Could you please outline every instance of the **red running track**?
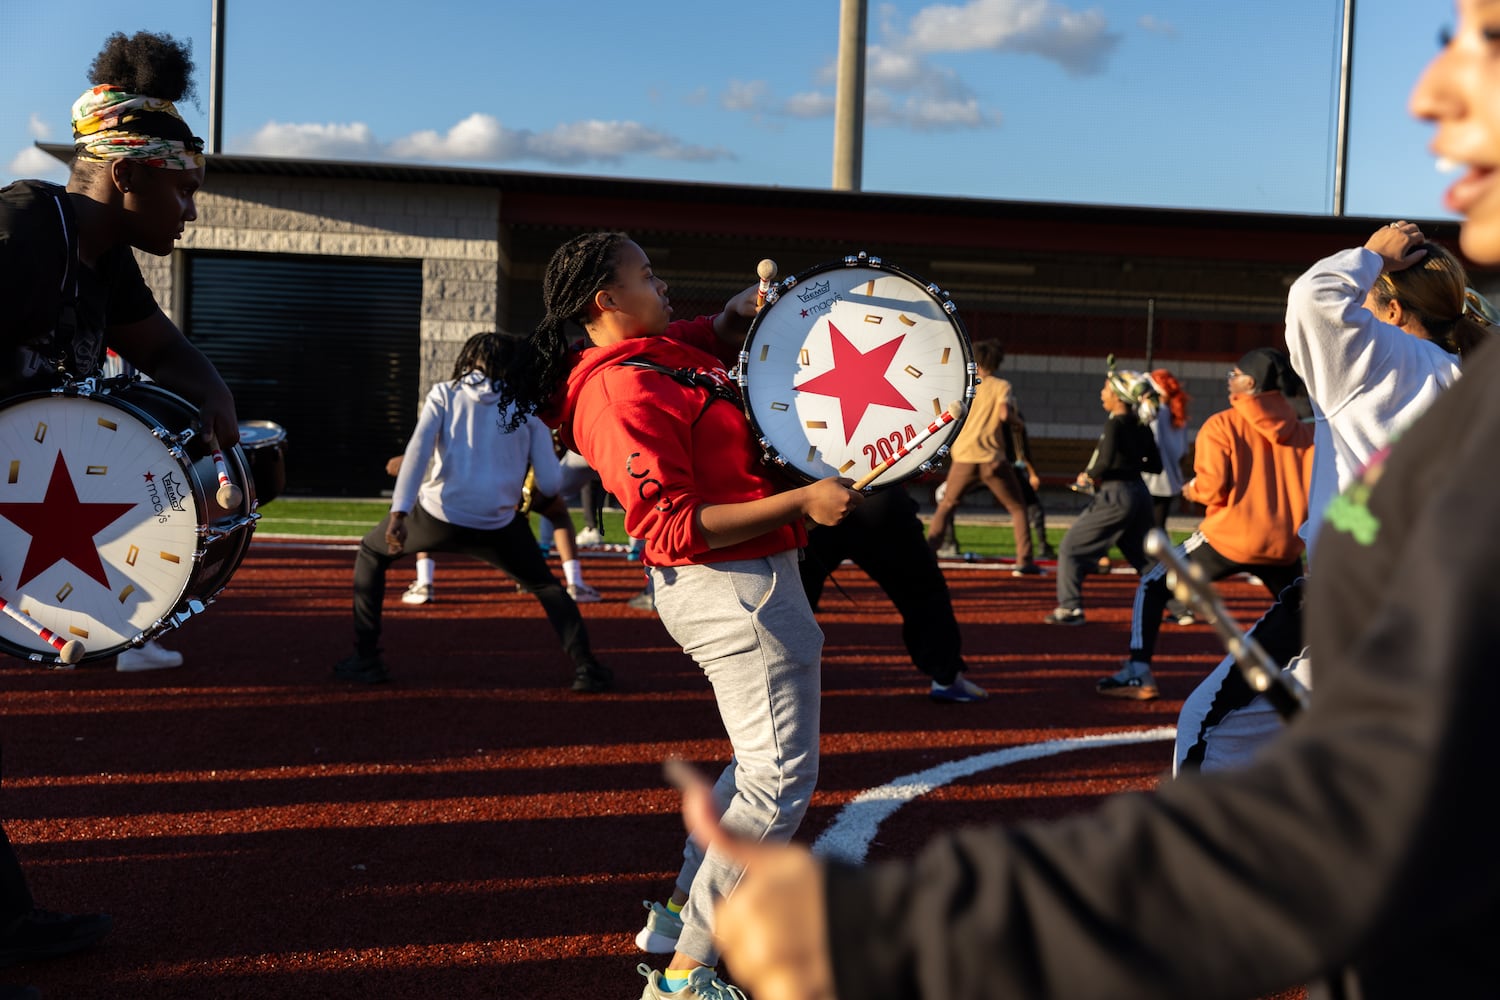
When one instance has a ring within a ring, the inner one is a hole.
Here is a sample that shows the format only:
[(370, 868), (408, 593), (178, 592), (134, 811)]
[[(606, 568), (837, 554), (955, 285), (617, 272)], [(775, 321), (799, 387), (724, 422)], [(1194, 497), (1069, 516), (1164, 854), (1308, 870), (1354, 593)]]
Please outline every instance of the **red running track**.
[[(349, 650), (352, 547), (256, 540), (228, 589), (205, 613), (165, 640), (188, 659), (180, 669), (124, 675), (95, 664), (64, 672), (3, 660), (4, 819), (41, 906), (112, 913), (116, 929), (99, 949), (62, 960), (0, 971), (0, 981), (35, 983), (47, 998), (281, 998), (638, 996), (640, 900), (665, 896), (677, 867), (682, 835), (675, 796), (662, 783), (660, 761), (674, 753), (715, 769), (728, 754), (705, 682), (652, 615), (624, 605), (643, 583), (639, 566), (616, 556), (586, 559), (585, 574), (607, 601), (583, 607), (596, 651), (617, 673), (616, 693), (581, 697), (565, 689), (572, 675), (538, 606), (476, 561), (439, 557), (437, 601), (422, 608), (398, 603), (413, 566), (403, 562), (391, 573), (384, 644), (394, 683), (370, 689), (333, 680), (330, 666)], [(811, 843), (860, 791), (902, 775), (1027, 743), (1172, 725), (1183, 698), (1221, 654), (1207, 626), (1164, 627), (1156, 673), (1164, 697), (1149, 704), (1098, 699), (1091, 685), (1123, 655), (1134, 575), (1091, 576), (1086, 587), (1089, 625), (1067, 630), (1039, 622), (1055, 601), (1051, 577), (1015, 579), (991, 566), (955, 566), (948, 572), (973, 677), (993, 693), (990, 702), (959, 707), (928, 702), (925, 678), (906, 661), (893, 608), (855, 566), (845, 566), (825, 594), (824, 751), (821, 784), (799, 838)], [(1170, 764), (1169, 744), (1158, 742), (1084, 750), (973, 774), (916, 799), (881, 825), (869, 858), (908, 855), (937, 830), (960, 824), (1058, 816), (1086, 808), (1111, 791), (1151, 788)], [(1268, 602), (1260, 588), (1232, 581), (1222, 588), (1239, 620), (1251, 622)]]

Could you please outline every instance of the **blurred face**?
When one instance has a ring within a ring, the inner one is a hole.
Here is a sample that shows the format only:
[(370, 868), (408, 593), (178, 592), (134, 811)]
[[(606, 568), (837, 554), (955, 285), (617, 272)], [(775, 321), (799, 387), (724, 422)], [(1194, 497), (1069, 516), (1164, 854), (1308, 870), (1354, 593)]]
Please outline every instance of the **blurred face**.
[(1245, 373), (1236, 366), (1228, 372), (1227, 383), (1228, 392), (1232, 395), (1245, 395), (1255, 393), (1255, 381), (1253, 377)]
[(672, 311), (667, 294), (667, 284), (655, 275), (646, 253), (635, 242), (627, 242), (622, 246), (615, 272), (615, 281), (601, 292), (605, 308), (616, 312), (618, 318), (628, 320), (626, 325), (633, 330), (631, 337), (660, 335), (671, 320)]
[(129, 164), (116, 178), (123, 191), (127, 238), (131, 245), (145, 252), (160, 256), (170, 255), (176, 241), (183, 234), (186, 224), (196, 219), (195, 195), (203, 183), (205, 169), (185, 170), (152, 167), (141, 164)]
[(1107, 379), (1100, 391), (1100, 401), (1105, 411), (1112, 414), (1124, 412), (1127, 408), (1125, 403), (1114, 390)]
[(1437, 157), (1456, 163), (1459, 173), (1443, 199), (1446, 209), (1466, 217), (1459, 240), (1464, 253), (1478, 263), (1500, 264), (1500, 177), (1495, 173), (1500, 164), (1500, 0), (1456, 0), (1457, 21), (1450, 38), (1424, 71), (1410, 97), (1410, 109), (1415, 116), (1435, 123), (1436, 129), (1430, 148)]

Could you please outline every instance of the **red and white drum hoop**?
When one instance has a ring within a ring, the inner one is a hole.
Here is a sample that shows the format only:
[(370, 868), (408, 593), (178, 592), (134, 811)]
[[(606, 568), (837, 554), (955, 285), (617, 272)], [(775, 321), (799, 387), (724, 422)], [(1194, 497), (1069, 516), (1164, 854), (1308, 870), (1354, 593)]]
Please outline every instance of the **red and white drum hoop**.
[(753, 321), (735, 371), (750, 422), (768, 459), (811, 481), (836, 475), (858, 480), (888, 461), (895, 460), (868, 485), (872, 488), (892, 485), (927, 471), (945, 455), (963, 420), (955, 419), (901, 456), (901, 449), (920, 435), (955, 402), (970, 403), (976, 383), (970, 340), (951, 300), (941, 289), (864, 252), (818, 266), (773, 285), (764, 306)]
[[(197, 411), (190, 403), (152, 384), (123, 378), (75, 383), (54, 392), (18, 396), (0, 403), (0, 598), (60, 638), (82, 642), (85, 661), (109, 656), (184, 622), (219, 594), (247, 551), (256, 518), (254, 485), (238, 445), (223, 455), (230, 479), (242, 489), (242, 501), (232, 510), (218, 505), (215, 464), (191, 426)], [(12, 617), (0, 618), (0, 651), (33, 660), (56, 660), (56, 647)]]

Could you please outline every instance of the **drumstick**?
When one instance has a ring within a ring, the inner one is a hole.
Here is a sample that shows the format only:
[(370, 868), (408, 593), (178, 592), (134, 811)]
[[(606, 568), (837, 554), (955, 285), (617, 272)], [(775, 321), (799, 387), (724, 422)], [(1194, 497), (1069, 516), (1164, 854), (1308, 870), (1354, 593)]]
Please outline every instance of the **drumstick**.
[(878, 477), (907, 455), (925, 443), (927, 439), (951, 422), (963, 416), (966, 411), (966, 403), (955, 399), (942, 415), (929, 424), (925, 429), (900, 447), (892, 457), (882, 462), (850, 487), (855, 490), (864, 490)]
[(83, 644), (77, 639), (65, 640), (19, 609), (14, 607), (0, 596), (0, 610), (53, 647), (58, 650), (60, 662), (72, 666), (86, 653)]
[(1292, 674), (1284, 670), (1251, 635), (1240, 630), (1230, 616), (1217, 592), (1197, 564), (1188, 562), (1178, 554), (1168, 535), (1160, 529), (1152, 529), (1145, 539), (1146, 552), (1167, 566), (1169, 587), (1173, 596), (1207, 619), (1253, 690), (1264, 694), (1283, 720), (1288, 721), (1308, 706), (1309, 694), (1305, 686)]
[(778, 266), (774, 260), (767, 258), (760, 261), (757, 267), (757, 272), (760, 280), (758, 288), (756, 308), (760, 309), (764, 306), (771, 284), (778, 272)]
[(212, 450), (212, 455), (219, 484), (216, 496), (217, 501), (221, 507), (228, 510), (239, 506), (243, 498), (241, 489), (232, 483), (228, 475), (226, 465), (221, 452), (216, 445)]

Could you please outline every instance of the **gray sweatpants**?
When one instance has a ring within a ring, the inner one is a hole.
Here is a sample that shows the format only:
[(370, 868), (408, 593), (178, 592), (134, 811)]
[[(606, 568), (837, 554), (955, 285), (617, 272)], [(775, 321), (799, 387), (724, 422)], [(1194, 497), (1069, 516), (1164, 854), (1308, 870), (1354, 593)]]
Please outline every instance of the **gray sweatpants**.
[[(713, 689), (718, 710), (734, 754), (716, 783), (714, 790), (723, 828), (751, 841), (787, 842), (793, 836), (807, 809), (818, 776), (822, 632), (807, 602), (794, 550), (761, 559), (651, 569), (657, 612), (675, 641), (700, 665)], [(677, 951), (711, 966), (719, 957), (712, 941), (712, 907), (738, 883), (740, 872), (716, 851), (702, 852), (689, 838), (676, 885), (688, 894)]]

